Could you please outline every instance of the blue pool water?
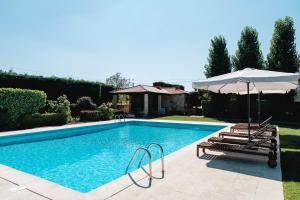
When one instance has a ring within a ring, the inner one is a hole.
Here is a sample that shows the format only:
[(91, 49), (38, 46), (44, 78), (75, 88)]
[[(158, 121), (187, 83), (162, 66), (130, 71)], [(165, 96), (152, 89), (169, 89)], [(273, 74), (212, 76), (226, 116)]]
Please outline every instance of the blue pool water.
[[(29, 133), (24, 135), (0, 137), (0, 163), (48, 180), (80, 192), (88, 192), (121, 176), (124, 175), (127, 165), (134, 151), (142, 145), (146, 146), (153, 142), (161, 144), (165, 151), (165, 155), (169, 154), (210, 134), (224, 128), (224, 126), (199, 125), (135, 121), (129, 121), (129, 122), (100, 125), (35, 133)], [(154, 160), (159, 158), (159, 151), (153, 148), (152, 153), (154, 156)], [(137, 168), (138, 159), (132, 168), (131, 171)]]

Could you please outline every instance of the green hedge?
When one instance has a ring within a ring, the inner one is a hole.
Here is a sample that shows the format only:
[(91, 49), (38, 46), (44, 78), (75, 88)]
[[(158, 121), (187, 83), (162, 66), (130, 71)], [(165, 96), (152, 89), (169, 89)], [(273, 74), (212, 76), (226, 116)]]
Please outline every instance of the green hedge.
[(102, 111), (96, 110), (82, 110), (84, 111), (80, 111), (79, 118), (80, 116), (80, 121), (84, 122), (93, 121), (102, 121), (109, 120), (113, 118), (113, 114), (111, 113), (107, 113)]
[(68, 78), (47, 77), (39, 76), (35, 76), (23, 74), (18, 74), (10, 72), (6, 72), (0, 71), (0, 88), (19, 88), (40, 90), (44, 91), (47, 95), (48, 99), (53, 100), (64, 94), (68, 96), (68, 100), (72, 103), (75, 103), (77, 99), (83, 96), (87, 96), (91, 97), (93, 101), (99, 105), (104, 102), (108, 102), (112, 100), (112, 94), (108, 93), (114, 88), (99, 82), (92, 82), (80, 80), (75, 80)]
[(62, 125), (67, 123), (67, 116), (61, 113), (47, 113), (45, 114), (35, 113), (33, 114), (24, 116), (22, 120), (21, 121), (21, 128), (31, 128), (45, 126), (51, 126)]
[(202, 112), (205, 117), (214, 117), (215, 115), (215, 110), (212, 105), (211, 102), (212, 101), (203, 100), (202, 103)]
[(6, 116), (7, 122), (9, 127), (14, 127), (17, 125), (17, 121), (23, 116), (27, 114), (30, 114), (38, 112), (39, 110), (45, 106), (47, 96), (46, 96), (45, 92), (36, 90), (21, 89), (7, 88), (0, 88), (0, 112), (4, 115)]
[(84, 122), (93, 121), (101, 121), (103, 118), (102, 113), (100, 111), (96, 110), (87, 110), (83, 111), (80, 111), (79, 117), (80, 115), (80, 121)]

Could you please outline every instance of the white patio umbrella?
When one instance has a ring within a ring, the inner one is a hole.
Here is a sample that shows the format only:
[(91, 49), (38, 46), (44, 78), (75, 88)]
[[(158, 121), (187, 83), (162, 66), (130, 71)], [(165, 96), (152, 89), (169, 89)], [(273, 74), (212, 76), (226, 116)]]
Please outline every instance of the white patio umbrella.
[(283, 93), (297, 88), (300, 75), (299, 73), (287, 73), (279, 72), (264, 70), (260, 70), (249, 68), (245, 68), (245, 69), (234, 72), (221, 75), (213, 77), (200, 81), (192, 83), (192, 88), (197, 89), (208, 90), (217, 93), (222, 93), (227, 94), (231, 93), (238, 94), (247, 94), (248, 96), (247, 100), (248, 108), (248, 134), (250, 140), (250, 121), (251, 123), (250, 114), (250, 93)]

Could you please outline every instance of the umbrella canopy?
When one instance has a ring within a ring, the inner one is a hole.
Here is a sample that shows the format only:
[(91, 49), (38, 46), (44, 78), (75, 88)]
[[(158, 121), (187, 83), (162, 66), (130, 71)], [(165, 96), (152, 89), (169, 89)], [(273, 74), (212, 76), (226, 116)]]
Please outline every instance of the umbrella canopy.
[[(287, 73), (271, 71), (264, 70), (260, 70), (249, 68), (247, 68), (242, 70), (210, 78), (197, 82), (193, 82), (192, 88), (196, 89), (200, 89), (207, 90), (217, 93), (233, 93), (238, 94), (247, 92), (247, 84), (244, 83), (249, 83), (249, 93), (257, 91), (264, 93), (272, 93), (272, 90), (282, 91), (282, 93), (289, 91), (298, 87), (299, 73)], [(279, 93), (278, 91), (274, 93)]]
[(250, 121), (251, 123), (250, 114), (250, 93), (284, 93), (297, 88), (298, 86), (298, 82), (300, 77), (299, 73), (287, 73), (264, 70), (261, 70), (249, 68), (245, 68), (245, 69), (234, 72), (221, 75), (210, 78), (197, 82), (192, 82), (192, 88), (197, 89), (208, 90), (217, 93), (222, 93), (229, 94), (227, 93), (244, 94), (248, 95), (248, 128), (249, 140), (250, 138)]

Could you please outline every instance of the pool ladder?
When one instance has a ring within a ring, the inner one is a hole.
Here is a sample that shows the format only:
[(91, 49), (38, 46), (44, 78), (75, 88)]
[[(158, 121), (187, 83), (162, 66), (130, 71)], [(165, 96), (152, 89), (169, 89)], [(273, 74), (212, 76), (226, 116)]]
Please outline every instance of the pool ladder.
[(149, 158), (149, 173), (146, 173), (149, 175), (150, 181), (153, 177), (152, 172), (152, 156), (150, 151), (153, 146), (155, 146), (159, 147), (160, 151), (160, 156), (162, 172), (162, 177), (164, 177), (164, 151), (161, 145), (157, 143), (151, 143), (145, 148), (146, 147), (141, 147), (137, 148), (130, 160), (127, 167), (125, 171), (125, 174), (128, 174), (128, 171), (134, 160), (140, 151), (144, 151), (144, 153), (139, 162), (138, 167), (139, 168), (141, 167), (142, 163), (145, 158), (146, 154)]
[(119, 115), (115, 115), (115, 121), (117, 121), (117, 120), (121, 122), (122, 122), (122, 118), (125, 123), (125, 116), (122, 114), (117, 114)]

